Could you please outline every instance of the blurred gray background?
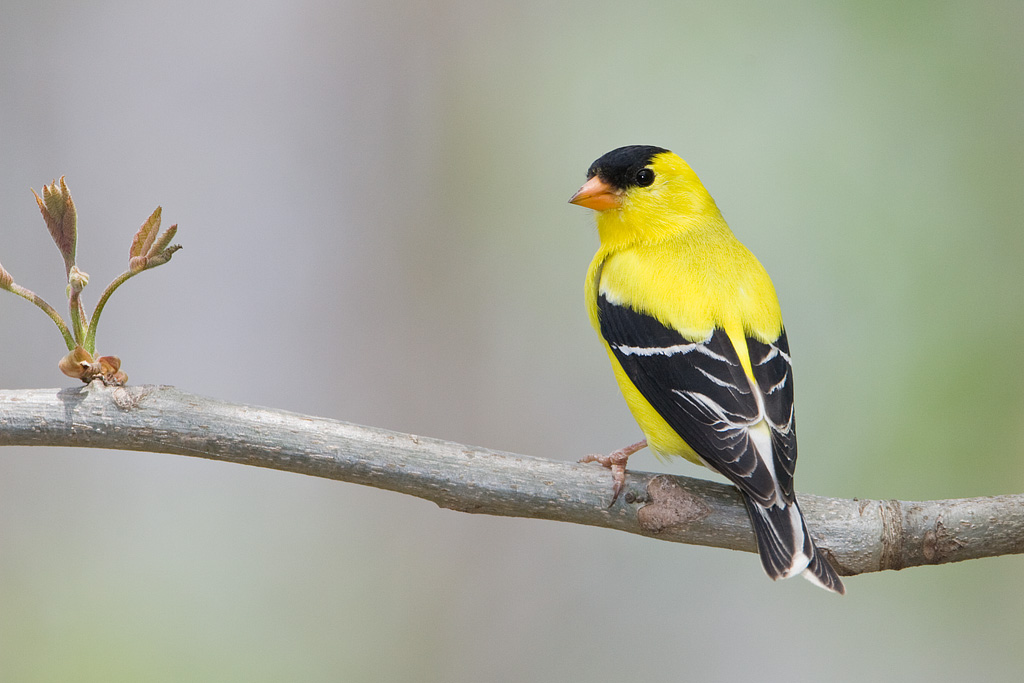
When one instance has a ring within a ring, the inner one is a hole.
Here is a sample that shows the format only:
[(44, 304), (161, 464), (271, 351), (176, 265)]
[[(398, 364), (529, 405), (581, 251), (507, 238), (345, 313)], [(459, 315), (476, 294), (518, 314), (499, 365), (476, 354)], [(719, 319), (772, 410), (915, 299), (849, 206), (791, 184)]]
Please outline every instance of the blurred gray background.
[[(462, 2), (29, 2), (6, 0), (0, 14), (0, 258), (18, 282), (62, 305), (62, 265), (29, 191), (65, 173), (80, 214), (79, 265), (92, 276), (87, 304), (125, 267), (131, 235), (159, 203), (184, 248), (168, 266), (143, 274), (113, 296), (99, 331), (99, 352), (119, 354), (133, 383), (172, 384), (188, 391), (557, 459), (612, 450), (639, 437), (583, 310), (582, 278), (597, 241), (590, 212), (565, 203), (596, 156), (623, 144), (656, 144), (676, 150), (699, 173), (736, 233), (765, 263), (780, 294), (796, 364), (801, 450), (798, 490), (841, 497), (922, 499), (1024, 493), (1024, 122), (1024, 5), (1018, 2), (784, 3)], [(282, 473), (164, 455), (11, 447), (0, 452), (0, 681), (460, 681), (753, 680), (1018, 680), (1024, 664), (1024, 560), (1017, 556), (852, 578), (841, 600), (798, 580), (771, 584), (753, 555), (684, 546), (558, 523), (468, 516), (392, 493)], [(52, 323), (26, 302), (0, 291), (0, 387), (73, 387), (55, 368), (64, 346)], [(687, 463), (663, 465), (643, 451), (632, 467), (710, 477)]]

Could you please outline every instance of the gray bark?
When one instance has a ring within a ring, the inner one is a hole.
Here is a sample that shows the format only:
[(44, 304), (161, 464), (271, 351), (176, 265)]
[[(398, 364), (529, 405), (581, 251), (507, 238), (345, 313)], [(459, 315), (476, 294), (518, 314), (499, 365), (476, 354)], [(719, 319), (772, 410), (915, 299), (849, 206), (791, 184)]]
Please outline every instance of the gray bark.
[[(744, 505), (732, 486), (698, 479), (629, 471), (623, 496), (610, 509), (611, 475), (600, 466), (542, 459), (260, 407), (241, 405), (188, 394), (168, 386), (108, 387), (96, 382), (76, 389), (0, 390), (0, 445), (89, 447), (177, 454), (250, 465), (372, 486), (428, 499), (442, 507), (464, 512), (545, 519), (610, 528), (670, 541), (756, 552)], [(800, 493), (799, 501), (818, 544), (841, 574), (846, 575), (1024, 552), (1024, 495), (917, 502), (836, 499)]]

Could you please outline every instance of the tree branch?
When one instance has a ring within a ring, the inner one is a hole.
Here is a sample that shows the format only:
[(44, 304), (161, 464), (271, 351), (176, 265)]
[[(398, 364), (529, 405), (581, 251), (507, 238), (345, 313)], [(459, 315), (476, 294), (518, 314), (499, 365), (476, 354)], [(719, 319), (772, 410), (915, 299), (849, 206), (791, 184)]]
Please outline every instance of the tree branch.
[[(746, 512), (737, 492), (728, 485), (692, 478), (629, 471), (624, 496), (610, 510), (611, 475), (600, 467), (525, 456), (265, 408), (230, 403), (188, 394), (168, 386), (108, 387), (97, 381), (76, 389), (0, 390), (0, 445), (69, 446), (170, 453), (281, 470), (377, 487), (427, 499), (442, 507), (465, 512), (555, 520), (615, 529), (670, 541), (755, 552), (755, 545)], [(843, 576), (1024, 552), (1024, 495), (914, 502), (836, 499), (800, 494), (801, 505), (819, 545)]]

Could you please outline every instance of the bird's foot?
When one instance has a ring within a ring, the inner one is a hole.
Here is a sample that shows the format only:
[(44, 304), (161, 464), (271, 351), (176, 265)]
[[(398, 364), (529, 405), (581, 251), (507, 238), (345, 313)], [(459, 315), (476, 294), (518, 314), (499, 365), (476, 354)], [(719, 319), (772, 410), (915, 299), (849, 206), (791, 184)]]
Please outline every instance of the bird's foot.
[(647, 441), (643, 440), (617, 450), (607, 455), (590, 454), (583, 457), (578, 462), (583, 463), (596, 462), (611, 470), (613, 478), (613, 497), (609, 508), (616, 502), (624, 487), (625, 481), (626, 465), (629, 457), (638, 451), (647, 446)]

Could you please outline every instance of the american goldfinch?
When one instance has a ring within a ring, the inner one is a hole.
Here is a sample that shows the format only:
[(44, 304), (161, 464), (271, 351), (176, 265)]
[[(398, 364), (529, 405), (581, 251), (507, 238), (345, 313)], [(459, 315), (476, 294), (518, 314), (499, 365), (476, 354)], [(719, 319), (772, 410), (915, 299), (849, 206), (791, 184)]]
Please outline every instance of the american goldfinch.
[(595, 210), (600, 246), (587, 272), (586, 297), (590, 320), (602, 338), (620, 388), (646, 439), (606, 456), (588, 456), (581, 461), (596, 461), (612, 469), (615, 499), (623, 487), (628, 456), (647, 445), (658, 457), (680, 456), (721, 473), (739, 489), (750, 517), (764, 570), (773, 580), (800, 574), (824, 588), (842, 594), (845, 588), (834, 569), (815, 547), (795, 497), (793, 479), (797, 455), (792, 372), (788, 344), (774, 287), (762, 265), (733, 235), (708, 192), (689, 165), (672, 152), (656, 146), (629, 146), (613, 150), (592, 163), (586, 182), (569, 202)]

